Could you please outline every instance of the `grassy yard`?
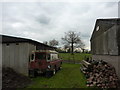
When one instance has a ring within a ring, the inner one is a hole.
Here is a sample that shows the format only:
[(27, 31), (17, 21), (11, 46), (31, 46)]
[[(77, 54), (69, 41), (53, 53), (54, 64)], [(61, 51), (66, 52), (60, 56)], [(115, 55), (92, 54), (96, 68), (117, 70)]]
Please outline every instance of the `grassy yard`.
[(73, 60), (80, 61), (85, 59), (92, 56), (90, 55), (92, 54), (80, 53), (74, 53), (74, 55), (71, 55), (71, 53), (59, 53), (59, 57), (63, 59), (64, 60)]
[(80, 64), (69, 64), (63, 63), (62, 68), (62, 70), (58, 71), (53, 77), (49, 78), (42, 77), (38, 76), (37, 78), (33, 78), (33, 83), (26, 88), (86, 88), (86, 84), (85, 86), (86, 80), (83, 74), (81, 73), (79, 67), (80, 69)]

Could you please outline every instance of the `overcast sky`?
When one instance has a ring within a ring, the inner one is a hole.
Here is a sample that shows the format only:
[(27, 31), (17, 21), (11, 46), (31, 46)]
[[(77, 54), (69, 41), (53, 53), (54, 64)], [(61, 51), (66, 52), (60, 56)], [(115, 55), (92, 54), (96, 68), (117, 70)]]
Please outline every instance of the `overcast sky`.
[(24, 3), (26, 2), (5, 2), (1, 4), (0, 5), (2, 5), (2, 27), (3, 29), (0, 33), (3, 34), (19, 37), (28, 38), (38, 41), (42, 42), (44, 41), (48, 41), (52, 39), (55, 39), (61, 41), (61, 37), (63, 37), (65, 32), (69, 31), (70, 30), (76, 31), (81, 33), (81, 37), (86, 46), (87, 49), (90, 49), (90, 39), (92, 32), (94, 28), (96, 19), (101, 18), (114, 18), (118, 17), (118, 3), (116, 2), (79, 2), (75, 3), (65, 2), (28, 2)]

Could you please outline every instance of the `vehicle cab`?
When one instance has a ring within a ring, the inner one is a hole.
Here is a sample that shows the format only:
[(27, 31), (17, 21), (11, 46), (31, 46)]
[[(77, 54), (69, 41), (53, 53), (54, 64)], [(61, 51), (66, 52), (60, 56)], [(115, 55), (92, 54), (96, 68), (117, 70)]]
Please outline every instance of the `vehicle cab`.
[(30, 54), (29, 69), (29, 74), (35, 76), (37, 74), (44, 73), (48, 74), (49, 73), (50, 74), (51, 73), (55, 74), (56, 72), (56, 71), (60, 70), (62, 62), (63, 61), (59, 59), (58, 56), (58, 52), (51, 50), (36, 50), (38, 51), (33, 51), (31, 55)]

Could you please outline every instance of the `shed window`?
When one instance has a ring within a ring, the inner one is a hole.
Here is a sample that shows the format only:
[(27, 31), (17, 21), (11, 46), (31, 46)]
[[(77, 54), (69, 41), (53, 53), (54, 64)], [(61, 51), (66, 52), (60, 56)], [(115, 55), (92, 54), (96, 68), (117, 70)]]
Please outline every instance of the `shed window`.
[(98, 26), (97, 25), (96, 31), (98, 31), (100, 27)]
[(7, 43), (6, 46), (9, 46), (9, 43)]
[(16, 45), (19, 45), (19, 43), (16, 43)]

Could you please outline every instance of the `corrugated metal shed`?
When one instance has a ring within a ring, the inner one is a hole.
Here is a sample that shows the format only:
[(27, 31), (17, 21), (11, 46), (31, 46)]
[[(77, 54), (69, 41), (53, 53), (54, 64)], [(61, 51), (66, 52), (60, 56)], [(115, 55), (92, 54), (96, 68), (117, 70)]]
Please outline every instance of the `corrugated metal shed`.
[(30, 56), (32, 52), (32, 51), (39, 50), (48, 50), (55, 49), (55, 48), (41, 43), (30, 39), (21, 38), (17, 37), (2, 35), (0, 35), (1, 39), (2, 38), (0, 42), (2, 43), (2, 67), (9, 67), (13, 68), (16, 72), (21, 73), (25, 75), (28, 75), (28, 67)]
[(97, 19), (93, 33), (91, 37), (91, 46), (92, 54), (97, 54), (104, 55), (108, 54), (113, 55), (120, 55), (120, 19), (118, 18), (116, 19)]
[(97, 19), (94, 30), (93, 29), (93, 33), (91, 37), (91, 43), (92, 59), (95, 60), (102, 60), (109, 63), (110, 64), (115, 67), (116, 72), (120, 80), (120, 69), (119, 71), (120, 67), (120, 18), (114, 18), (112, 19)]

